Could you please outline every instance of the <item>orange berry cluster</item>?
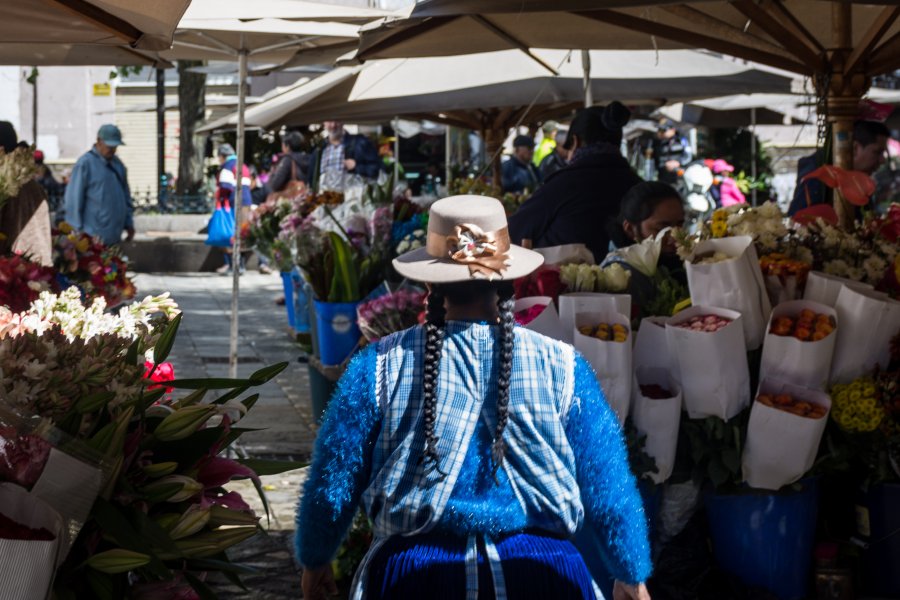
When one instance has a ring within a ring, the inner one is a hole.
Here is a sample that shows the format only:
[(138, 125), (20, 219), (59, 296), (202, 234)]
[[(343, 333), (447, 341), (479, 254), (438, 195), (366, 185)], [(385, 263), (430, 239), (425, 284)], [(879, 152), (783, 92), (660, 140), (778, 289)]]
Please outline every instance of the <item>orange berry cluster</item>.
[(759, 394), (757, 401), (766, 406), (787, 412), (799, 416), (808, 418), (817, 419), (824, 417), (827, 411), (825, 407), (815, 403), (795, 398), (788, 394)]
[(621, 324), (613, 324), (601, 323), (595, 326), (588, 325), (578, 326), (578, 331), (583, 335), (595, 338), (604, 341), (625, 342), (628, 336), (627, 328)]
[(828, 336), (835, 328), (834, 318), (826, 314), (818, 314), (809, 309), (803, 309), (796, 318), (786, 316), (774, 318), (769, 333), (780, 336), (791, 336), (802, 341), (819, 341)]

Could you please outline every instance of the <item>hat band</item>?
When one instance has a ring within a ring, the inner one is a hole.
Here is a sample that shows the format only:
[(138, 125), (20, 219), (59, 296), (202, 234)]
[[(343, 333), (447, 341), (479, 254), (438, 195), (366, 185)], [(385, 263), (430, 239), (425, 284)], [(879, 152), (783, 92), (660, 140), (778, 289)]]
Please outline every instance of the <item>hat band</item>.
[(502, 278), (503, 274), (510, 265), (511, 257), (508, 253), (511, 243), (507, 226), (494, 231), (485, 231), (476, 225), (463, 223), (456, 226), (452, 235), (445, 235), (429, 230), (426, 242), (426, 250), (431, 257), (447, 259), (459, 264), (468, 266), (471, 277), (492, 279), (497, 276)]

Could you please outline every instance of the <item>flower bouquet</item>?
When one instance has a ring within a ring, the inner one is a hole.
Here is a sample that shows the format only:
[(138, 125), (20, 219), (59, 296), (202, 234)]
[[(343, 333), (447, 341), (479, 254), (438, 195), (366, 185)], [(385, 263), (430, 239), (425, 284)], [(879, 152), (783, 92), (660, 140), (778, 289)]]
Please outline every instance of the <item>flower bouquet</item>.
[(136, 288), (127, 274), (127, 263), (117, 248), (105, 246), (98, 238), (93, 238), (86, 234), (75, 232), (69, 224), (63, 222), (52, 232), (53, 240), (53, 263), (61, 287), (77, 286), (88, 301), (101, 296), (109, 306), (115, 306), (135, 296)]
[[(257, 401), (259, 395), (244, 395), (252, 387), (263, 384), (288, 366), (284, 363), (263, 368), (246, 379), (187, 379), (167, 381), (171, 373), (163, 365), (174, 342), (181, 316), (168, 296), (147, 299), (113, 314), (106, 312), (102, 298), (85, 307), (77, 290), (70, 289), (57, 296), (45, 292), (26, 312), (0, 314), (0, 369), (3, 373), (1, 401), (10, 411), (39, 414), (63, 432), (99, 453), (112, 467), (66, 560), (58, 567), (54, 593), (59, 599), (139, 597), (165, 587), (166, 597), (214, 597), (204, 580), (208, 572), (219, 571), (235, 579), (241, 568), (231, 564), (224, 550), (258, 533), (258, 519), (240, 495), (225, 488), (232, 478), (251, 478), (260, 489), (257, 475), (276, 473), (299, 465), (224, 458), (218, 455), (239, 437), (242, 430), (234, 426)], [(185, 390), (177, 398), (167, 395), (168, 389)], [(204, 400), (210, 390), (219, 390), (217, 399)]]
[(57, 288), (57, 283), (53, 269), (31, 261), (26, 257), (18, 255), (0, 257), (0, 306), (4, 306), (15, 312), (25, 310), (31, 302), (35, 300), (42, 291), (49, 291)]
[(411, 327), (421, 322), (425, 307), (426, 291), (412, 286), (403, 286), (393, 291), (384, 283), (367, 297), (369, 298), (357, 306), (358, 323), (361, 331), (367, 341), (372, 342), (391, 334)]

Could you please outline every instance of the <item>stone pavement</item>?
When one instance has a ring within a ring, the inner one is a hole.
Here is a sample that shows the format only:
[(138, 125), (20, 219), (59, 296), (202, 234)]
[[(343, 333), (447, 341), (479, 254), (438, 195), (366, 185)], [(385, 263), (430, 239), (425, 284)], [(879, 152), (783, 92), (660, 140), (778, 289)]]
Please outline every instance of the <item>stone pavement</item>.
[[(282, 293), (281, 277), (249, 271), (241, 277), (239, 317), (239, 377), (244, 377), (264, 366), (283, 361), (289, 361), (289, 367), (271, 382), (252, 390), (260, 394), (259, 401), (241, 422), (241, 426), (261, 429), (242, 435), (238, 452), (251, 457), (309, 462), (317, 429), (312, 417), (307, 365), (298, 361), (306, 355), (290, 336), (284, 307), (275, 304), (275, 298)], [(177, 378), (227, 377), (232, 279), (212, 273), (179, 273), (175, 274), (138, 274), (135, 278), (139, 298), (169, 291), (184, 313), (176, 341), (168, 360), (173, 363)], [(220, 598), (235, 599), (282, 600), (300, 598), (300, 573), (293, 560), (294, 515), (299, 490), (307, 470), (299, 469), (279, 475), (263, 477), (262, 481), (272, 513), (268, 520), (253, 485), (246, 481), (233, 482), (228, 488), (240, 492), (262, 518), (261, 523), (268, 531), (240, 545), (230, 553), (233, 560), (257, 569), (259, 573), (242, 577), (249, 591), (242, 590), (224, 580), (212, 582)]]

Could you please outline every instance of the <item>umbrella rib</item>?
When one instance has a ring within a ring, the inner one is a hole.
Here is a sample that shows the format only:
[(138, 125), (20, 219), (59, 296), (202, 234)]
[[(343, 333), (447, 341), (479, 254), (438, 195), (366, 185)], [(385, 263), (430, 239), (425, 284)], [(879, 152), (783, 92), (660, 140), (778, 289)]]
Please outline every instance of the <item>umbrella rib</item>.
[(505, 30), (501, 28), (481, 15), (472, 14), (468, 16), (483, 26), (496, 35), (517, 48), (543, 67), (549, 71), (555, 76), (559, 75), (558, 71), (541, 59), (532, 53), (528, 46)]
[(870, 56), (873, 49), (897, 19), (900, 14), (900, 6), (895, 7), (887, 7), (881, 11), (851, 54), (847, 61), (844, 71), (845, 74), (849, 74), (856, 70), (866, 57)]
[(762, 51), (777, 53), (784, 53), (784, 48), (760, 38), (755, 37), (740, 30), (729, 23), (712, 16), (698, 9), (683, 5), (669, 5), (660, 8), (691, 23), (705, 27), (710, 31), (716, 31), (721, 32), (723, 39), (727, 37), (740, 41), (747, 45)]
[(50, 0), (54, 3), (107, 31), (133, 45), (137, 43), (144, 35), (144, 33), (126, 21), (84, 0)]
[(233, 58), (237, 53), (232, 49), (224, 49), (217, 47), (204, 46), (204, 45), (178, 40), (174, 40), (174, 46), (175, 46), (222, 54)]
[(814, 66), (819, 70), (824, 70), (824, 64), (823, 57), (810, 49), (802, 40), (798, 38), (786, 27), (776, 19), (761, 5), (749, 0), (738, 0), (732, 4), (736, 9), (756, 23), (760, 28), (800, 60)]
[(628, 29), (662, 37), (696, 47), (704, 47), (711, 50), (789, 70), (801, 74), (810, 74), (813, 67), (797, 61), (791, 56), (764, 51), (715, 37), (651, 21), (630, 15), (610, 10), (596, 10), (594, 11), (577, 11), (573, 13), (592, 19)]
[(782, 24), (788, 26), (792, 29), (797, 37), (801, 39), (812, 49), (819, 55), (824, 55), (825, 49), (818, 39), (810, 33), (800, 21), (784, 4), (783, 0), (764, 0), (763, 5), (778, 13), (787, 22)]
[(888, 40), (880, 45), (872, 54), (868, 66), (870, 72), (875, 74), (887, 72), (896, 69), (900, 68), (900, 33), (897, 33)]
[(430, 17), (419, 23), (404, 27), (394, 34), (379, 41), (374, 43), (369, 47), (364, 49), (360, 48), (357, 58), (363, 62), (371, 55), (381, 53), (401, 43), (417, 37), (431, 30), (451, 22), (460, 17), (456, 16), (440, 16), (436, 17)]
[(185, 30), (209, 41), (216, 46), (232, 55), (237, 55), (239, 52), (239, 48), (236, 48), (212, 36), (203, 31), (195, 30)]

